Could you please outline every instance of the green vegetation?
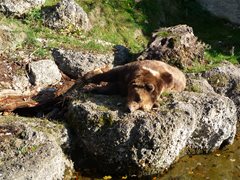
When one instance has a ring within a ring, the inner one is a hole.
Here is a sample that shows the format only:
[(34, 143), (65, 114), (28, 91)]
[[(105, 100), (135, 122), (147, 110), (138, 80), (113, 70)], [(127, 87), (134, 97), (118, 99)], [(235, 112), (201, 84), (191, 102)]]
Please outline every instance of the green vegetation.
[[(240, 46), (239, 42), (240, 36), (240, 29), (222, 19), (217, 18), (204, 11), (194, 0), (174, 0), (170, 1), (164, 0), (160, 1), (156, 0), (143, 0), (139, 2), (135, 2), (135, 0), (118, 1), (114, 0), (76, 0), (88, 14), (91, 21), (94, 26), (89, 32), (85, 32), (70, 25), (63, 30), (56, 31), (44, 26), (42, 20), (41, 13), (41, 9), (35, 9), (28, 13), (24, 19), (15, 19), (12, 17), (5, 18), (4, 16), (0, 16), (0, 22), (7, 24), (11, 23), (17, 25), (19, 29), (27, 34), (27, 40), (18, 48), (27, 50), (34, 55), (41, 58), (50, 56), (50, 49), (54, 47), (67, 48), (83, 50), (89, 50), (99, 52), (105, 52), (112, 51), (113, 44), (120, 44), (129, 48), (133, 53), (137, 53), (143, 50), (146, 46), (152, 32), (158, 28), (180, 24), (186, 24), (192, 27), (196, 36), (202, 41), (210, 45), (210, 49), (206, 51), (206, 56), (207, 65), (198, 65), (186, 71), (195, 72), (203, 71), (219, 63), (223, 60), (227, 60), (234, 63), (240, 63)], [(59, 0), (47, 0), (44, 6), (51, 6), (56, 4)], [(168, 36), (163, 33), (162, 36)], [(109, 42), (109, 45), (103, 42)]]
[(210, 84), (214, 87), (224, 87), (228, 84), (229, 80), (229, 78), (222, 74), (214, 74), (216, 75), (212, 75), (211, 78), (210, 76), (208, 80)]
[(201, 87), (197, 84), (191, 84), (187, 86), (186, 90), (191, 92), (202, 93)]
[(98, 122), (100, 126), (111, 126), (113, 123), (113, 118), (111, 114), (106, 112), (107, 113), (103, 113), (99, 118), (99, 122)]

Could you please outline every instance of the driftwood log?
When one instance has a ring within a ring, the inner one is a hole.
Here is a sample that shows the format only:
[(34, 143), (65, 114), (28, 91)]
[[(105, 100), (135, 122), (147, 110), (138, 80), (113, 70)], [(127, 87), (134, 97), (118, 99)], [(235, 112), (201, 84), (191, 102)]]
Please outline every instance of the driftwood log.
[(16, 91), (10, 90), (5, 90), (0, 96), (0, 111), (5, 112), (11, 112), (17, 109), (22, 108), (27, 108), (34, 107), (46, 104), (47, 103), (55, 101), (57, 99), (61, 100), (62, 95), (68, 91), (75, 83), (75, 81), (73, 80), (69, 80), (64, 82), (62, 86), (57, 86), (53, 92), (53, 88), (46, 88), (46, 90), (38, 92), (37, 90), (33, 90), (24, 94)]

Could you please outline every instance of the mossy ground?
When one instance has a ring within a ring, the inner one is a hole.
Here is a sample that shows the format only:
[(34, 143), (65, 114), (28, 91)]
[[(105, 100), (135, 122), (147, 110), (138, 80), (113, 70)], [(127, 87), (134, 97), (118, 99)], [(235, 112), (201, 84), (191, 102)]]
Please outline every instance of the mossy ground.
[[(192, 27), (196, 36), (202, 41), (210, 45), (210, 49), (206, 51), (206, 56), (207, 65), (197, 65), (191, 68), (186, 71), (195, 72), (203, 71), (225, 60), (235, 63), (240, 63), (240, 29), (235, 25), (231, 24), (225, 20), (216, 18), (205, 11), (194, 0), (174, 0), (170, 2), (166, 1), (150, 0), (152, 1), (143, 0), (137, 3), (133, 0), (120, 1), (112, 0), (95, 0), (76, 0), (88, 14), (94, 25), (93, 29), (88, 32), (84, 32), (71, 26), (61, 31), (56, 31), (43, 26), (40, 9), (35, 9), (28, 13), (25, 18), (19, 19), (8, 17), (0, 16), (0, 23), (8, 24), (12, 23), (18, 26), (18, 30), (24, 31), (27, 35), (27, 39), (23, 44), (19, 45), (19, 49), (27, 50), (34, 55), (40, 58), (46, 57), (50, 57), (50, 49), (59, 47), (83, 50), (89, 50), (103, 53), (112, 51), (112, 45), (117, 44), (123, 45), (127, 47), (134, 53), (141, 52), (146, 46), (152, 32), (160, 27), (171, 26), (179, 24), (186, 24)], [(59, 0), (47, 0), (44, 6), (50, 6), (56, 4)], [(110, 46), (96, 41), (97, 40), (104, 42), (111, 42)]]

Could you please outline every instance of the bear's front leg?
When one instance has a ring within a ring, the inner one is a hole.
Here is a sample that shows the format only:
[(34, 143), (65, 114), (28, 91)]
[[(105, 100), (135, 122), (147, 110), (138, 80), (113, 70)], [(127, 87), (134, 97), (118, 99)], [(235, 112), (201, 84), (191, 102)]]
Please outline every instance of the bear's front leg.
[(93, 77), (99, 74), (100, 74), (110, 71), (108, 70), (112, 70), (111, 69), (110, 65), (105, 66), (100, 68), (97, 68), (93, 70), (88, 72), (83, 76), (83, 80), (86, 82), (90, 82)]

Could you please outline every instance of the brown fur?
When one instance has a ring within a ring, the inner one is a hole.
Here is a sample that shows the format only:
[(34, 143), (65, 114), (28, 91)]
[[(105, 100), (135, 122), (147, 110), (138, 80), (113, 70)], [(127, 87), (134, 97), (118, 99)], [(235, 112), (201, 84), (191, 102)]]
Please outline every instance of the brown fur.
[(122, 66), (118, 66), (112, 69), (106, 68), (106, 67), (95, 70), (88, 73), (83, 77), (84, 81), (88, 83), (83, 89), (84, 91), (102, 94), (120, 94), (127, 97), (127, 105), (128, 109), (132, 112), (138, 109), (141, 109), (145, 111), (149, 111), (153, 106), (155, 104), (161, 93), (168, 91), (172, 91), (179, 92), (183, 91), (186, 85), (186, 79), (184, 74), (178, 69), (167, 64), (163, 62), (152, 60), (145, 60), (143, 61), (138, 61), (127, 64)]

